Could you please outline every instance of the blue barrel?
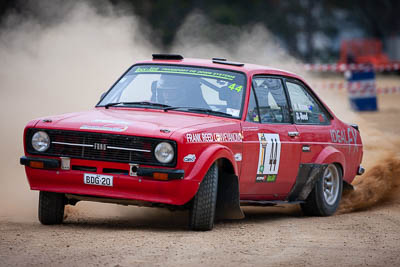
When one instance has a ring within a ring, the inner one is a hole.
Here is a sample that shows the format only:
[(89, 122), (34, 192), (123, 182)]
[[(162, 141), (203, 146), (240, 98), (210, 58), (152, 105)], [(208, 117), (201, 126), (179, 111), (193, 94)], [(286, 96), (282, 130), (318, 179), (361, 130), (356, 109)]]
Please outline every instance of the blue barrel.
[(377, 101), (376, 88), (375, 77), (375, 73), (372, 67), (361, 70), (354, 70), (350, 72), (347, 76), (348, 86), (347, 86), (350, 103), (353, 110), (358, 111), (378, 111)]

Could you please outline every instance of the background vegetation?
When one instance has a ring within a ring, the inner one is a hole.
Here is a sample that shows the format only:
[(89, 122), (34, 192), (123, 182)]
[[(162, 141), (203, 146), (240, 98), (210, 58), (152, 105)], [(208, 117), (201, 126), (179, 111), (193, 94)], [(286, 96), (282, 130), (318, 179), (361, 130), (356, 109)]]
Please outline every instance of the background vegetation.
[[(337, 60), (340, 46), (340, 40), (359, 37), (378, 38), (384, 42), (392, 36), (400, 36), (400, 20), (397, 13), (400, 9), (400, 1), (394, 0), (352, 0), (348, 1), (338, 0), (300, 0), (294, 1), (282, 0), (136, 0), (108, 0), (115, 6), (134, 13), (152, 28), (153, 39), (158, 41), (167, 50), (172, 44), (177, 31), (188, 15), (198, 11), (212, 21), (224, 25), (231, 25), (241, 27), (256, 24), (261, 24), (271, 31), (281, 44), (291, 55), (308, 62)], [(36, 4), (34, 0), (0, 0), (0, 16), (3, 17), (10, 12), (21, 13), (31, 17), (38, 16), (38, 9), (32, 9), (32, 3)], [(209, 35), (210, 41), (218, 41), (221, 36), (215, 35)], [(90, 0), (101, 9), (99, 3), (102, 1)], [(56, 16), (44, 18), (56, 20), (60, 13)], [(46, 7), (42, 4), (42, 8)]]

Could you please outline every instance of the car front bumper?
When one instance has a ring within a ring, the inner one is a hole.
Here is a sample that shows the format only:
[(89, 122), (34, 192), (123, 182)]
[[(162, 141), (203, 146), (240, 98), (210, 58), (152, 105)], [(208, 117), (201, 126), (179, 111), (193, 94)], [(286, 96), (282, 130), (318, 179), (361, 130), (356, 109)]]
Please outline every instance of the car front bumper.
[[(132, 200), (173, 205), (183, 205), (190, 201), (196, 193), (198, 189), (200, 180), (189, 177), (184, 177), (184, 170), (168, 169), (163, 169), (147, 167), (138, 167), (135, 177), (128, 174), (112, 174), (103, 171), (107, 169), (124, 169), (129, 170), (129, 164), (75, 159), (71, 159), (71, 166), (85, 166), (88, 168), (96, 168), (95, 172), (83, 170), (65, 170), (61, 169), (60, 159), (56, 158), (30, 157), (24, 157), (20, 158), (20, 163), (25, 166), (26, 173), (31, 189), (36, 190), (54, 192), (77, 195), (92, 196), (102, 198), (121, 199), (122, 204), (126, 200)], [(84, 184), (84, 173), (91, 173), (108, 175), (112, 175), (114, 182), (112, 187)], [(165, 181), (155, 180), (151, 177), (155, 173), (163, 173), (168, 175), (168, 180)]]

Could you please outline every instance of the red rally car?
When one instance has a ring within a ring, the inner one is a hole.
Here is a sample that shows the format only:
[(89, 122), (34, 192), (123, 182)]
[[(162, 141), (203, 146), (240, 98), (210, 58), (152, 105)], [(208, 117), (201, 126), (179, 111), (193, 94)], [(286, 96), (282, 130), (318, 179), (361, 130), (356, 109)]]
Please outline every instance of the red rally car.
[(42, 224), (58, 224), (63, 222), (65, 204), (74, 205), (81, 200), (189, 210), (189, 228), (196, 230), (212, 230), (216, 218), (238, 219), (244, 217), (241, 205), (275, 205), (285, 203), (299, 204), (306, 215), (329, 216), (337, 210), (344, 187), (350, 187), (354, 177), (364, 172), (361, 164), (363, 149), (360, 134), (357, 125), (349, 125), (338, 119), (303, 79), (292, 73), (257, 65), (239, 63), (217, 58), (211, 60), (185, 59), (179, 55), (155, 54), (152, 60), (138, 62), (127, 70), (101, 99), (93, 110), (36, 119), (27, 124), (24, 134), (25, 156), (21, 157), (31, 189), (40, 191), (39, 204), (39, 219)]

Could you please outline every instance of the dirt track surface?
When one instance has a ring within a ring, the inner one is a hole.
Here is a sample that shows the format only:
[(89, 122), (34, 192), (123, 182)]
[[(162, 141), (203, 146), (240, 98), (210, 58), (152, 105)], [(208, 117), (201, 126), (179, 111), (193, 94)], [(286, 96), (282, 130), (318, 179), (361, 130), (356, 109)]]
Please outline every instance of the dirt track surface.
[[(79, 203), (76, 207), (68, 208), (67, 217), (64, 224), (59, 226), (43, 226), (37, 221), (36, 214), (37, 192), (29, 191), (22, 176), (21, 167), (15, 164), (19, 182), (14, 187), (10, 187), (9, 197), (22, 198), (26, 204), (15, 206), (9, 201), (2, 204), (0, 212), (0, 266), (54, 265), (65, 266), (185, 266), (287, 266), (291, 265), (302, 266), (400, 266), (400, 199), (395, 197), (366, 209), (323, 218), (303, 217), (297, 206), (286, 206), (271, 208), (248, 207), (244, 208), (246, 219), (237, 221), (225, 221), (217, 223), (213, 231), (207, 232), (192, 232), (187, 229), (187, 213), (147, 208), (131, 207), (85, 202)], [(400, 127), (397, 120), (390, 121), (384, 118), (395, 118), (399, 112), (400, 95), (380, 97), (381, 111), (378, 113), (366, 113), (361, 115), (362, 119), (372, 122), (376, 128), (384, 128), (396, 138)], [(366, 144), (366, 150), (374, 151), (374, 144)], [(369, 155), (366, 159), (372, 161), (373, 156)]]
[(113, 266), (152, 265), (174, 266), (179, 265), (239, 265), (243, 266), (262, 265), (318, 265), (322, 263), (329, 266), (338, 265), (398, 265), (400, 210), (398, 203), (396, 207), (383, 208), (368, 212), (349, 214), (327, 218), (305, 218), (294, 212), (287, 214), (272, 209), (246, 209), (247, 220), (219, 223), (212, 232), (188, 232), (185, 228), (185, 216), (162, 214), (152, 217), (152, 221), (121, 218), (85, 218), (81, 220), (71, 219), (61, 226), (47, 227), (34, 222), (11, 223), (2, 220), (0, 227), (2, 233), (0, 249), (3, 264), (12, 265), (109, 265)]
[(246, 208), (246, 220), (217, 223), (215, 229), (209, 232), (193, 232), (186, 230), (186, 213), (175, 214), (156, 210), (151, 210), (139, 217), (110, 217), (103, 219), (84, 216), (80, 219), (68, 219), (63, 226), (43, 226), (36, 222), (12, 222), (2, 217), (0, 224), (1, 237), (0, 248), (0, 256), (3, 265), (20, 266), (28, 265), (91, 266), (101, 265), (112, 266), (189, 266), (286, 266), (290, 265), (303, 266), (317, 265), (332, 266), (399, 266), (400, 260), (398, 256), (400, 240), (400, 203), (393, 203), (389, 206), (377, 208), (371, 211), (346, 214), (325, 218), (310, 218), (302, 217), (299, 212), (292, 208)]

